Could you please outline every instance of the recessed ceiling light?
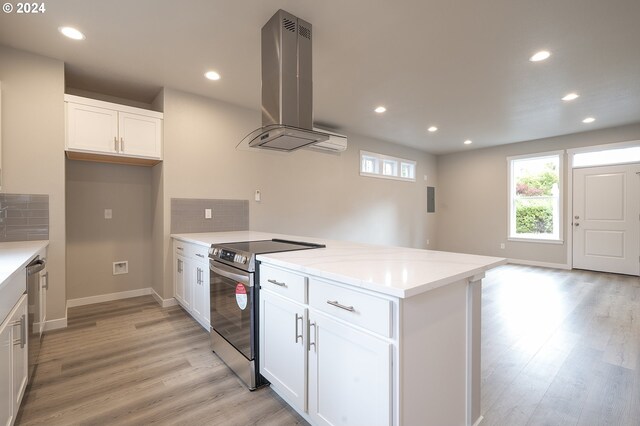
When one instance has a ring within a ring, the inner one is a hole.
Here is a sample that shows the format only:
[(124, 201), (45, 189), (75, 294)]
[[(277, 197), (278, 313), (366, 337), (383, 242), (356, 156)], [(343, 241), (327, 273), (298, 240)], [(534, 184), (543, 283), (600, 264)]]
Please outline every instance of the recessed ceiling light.
[(387, 109), (383, 106), (379, 106), (373, 110), (377, 113), (384, 113), (386, 110)]
[(576, 99), (580, 96), (576, 93), (570, 93), (561, 98), (564, 101), (571, 101)]
[(584, 123), (591, 123), (595, 121), (595, 118), (593, 117), (588, 117), (581, 121)]
[(83, 40), (85, 39), (85, 35), (81, 32), (73, 27), (69, 27), (65, 26), (66, 27), (59, 27), (59, 31), (64, 35), (69, 38), (76, 40)]
[(464, 143), (465, 145), (469, 145), (472, 144), (472, 141), (468, 139), (469, 140), (465, 140)]
[(435, 132), (439, 129), (435, 126), (432, 126), (428, 128), (428, 131), (431, 132)]
[(220, 79), (221, 77), (219, 73), (215, 71), (209, 71), (205, 73), (205, 77), (210, 80), (214, 80), (215, 81)]
[(545, 60), (551, 56), (551, 52), (544, 50), (543, 50), (536, 53), (532, 56), (531, 56), (529, 60), (533, 62), (536, 62)]

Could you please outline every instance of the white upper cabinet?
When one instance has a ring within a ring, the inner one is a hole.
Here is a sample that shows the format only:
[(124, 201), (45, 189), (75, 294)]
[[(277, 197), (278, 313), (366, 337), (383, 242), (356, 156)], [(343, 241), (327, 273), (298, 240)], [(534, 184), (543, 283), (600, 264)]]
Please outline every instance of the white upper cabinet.
[(100, 108), (82, 104), (67, 103), (67, 149), (82, 150), (100, 153), (105, 153), (114, 154), (118, 152), (118, 112), (110, 109)]
[(66, 146), (67, 156), (72, 159), (144, 165), (153, 165), (162, 160), (162, 124), (163, 114), (158, 112), (69, 95), (65, 95), (66, 111)]
[(162, 147), (162, 124), (159, 118), (123, 112), (118, 112), (119, 144), (120, 152), (125, 155), (155, 158), (161, 159)]

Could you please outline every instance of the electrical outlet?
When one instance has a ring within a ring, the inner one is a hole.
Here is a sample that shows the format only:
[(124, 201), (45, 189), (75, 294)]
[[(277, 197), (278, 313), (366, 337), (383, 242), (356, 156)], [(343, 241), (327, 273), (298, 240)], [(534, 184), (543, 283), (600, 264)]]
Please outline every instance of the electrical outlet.
[(426, 241), (427, 246), (428, 245), (430, 244), (430, 240), (428, 238)]
[(112, 219), (112, 209), (105, 209), (104, 212), (104, 218), (107, 219)]
[(118, 262), (113, 262), (113, 275), (127, 274), (128, 272), (128, 261), (116, 261)]
[(205, 219), (211, 219), (212, 217), (212, 209), (208, 208), (206, 209), (205, 210)]
[(500, 243), (500, 249), (505, 249), (505, 243)]

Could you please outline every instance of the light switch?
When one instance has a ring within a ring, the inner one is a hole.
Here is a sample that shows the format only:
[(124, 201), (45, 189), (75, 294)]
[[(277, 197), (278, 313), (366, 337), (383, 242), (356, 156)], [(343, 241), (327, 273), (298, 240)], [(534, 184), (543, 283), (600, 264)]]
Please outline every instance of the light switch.
[(256, 202), (260, 202), (261, 200), (261, 194), (260, 190), (256, 190), (255, 193), (255, 200)]
[(205, 209), (205, 219), (211, 219), (212, 217), (212, 209)]
[(104, 218), (107, 219), (112, 219), (112, 209), (105, 209), (104, 212)]

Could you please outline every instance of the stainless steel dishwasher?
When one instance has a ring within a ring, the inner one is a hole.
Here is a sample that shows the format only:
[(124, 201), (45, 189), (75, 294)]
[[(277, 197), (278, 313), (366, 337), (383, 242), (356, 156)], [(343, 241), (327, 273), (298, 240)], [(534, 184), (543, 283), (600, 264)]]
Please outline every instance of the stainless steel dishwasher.
[(41, 282), (41, 272), (46, 268), (46, 260), (37, 256), (26, 268), (27, 282), (28, 322), (28, 381), (31, 381), (39, 355), (41, 344), (43, 324), (43, 293), (45, 290)]

